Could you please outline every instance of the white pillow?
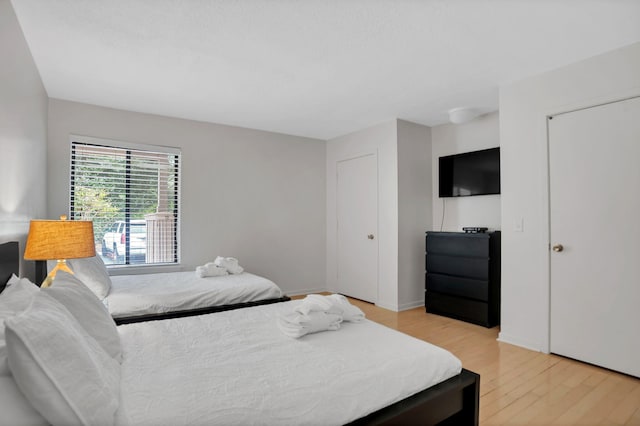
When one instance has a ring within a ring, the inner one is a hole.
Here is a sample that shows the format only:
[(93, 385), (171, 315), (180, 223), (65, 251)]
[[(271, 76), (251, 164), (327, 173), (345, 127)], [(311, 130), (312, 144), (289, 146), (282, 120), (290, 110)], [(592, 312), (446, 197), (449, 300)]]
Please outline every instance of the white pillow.
[(7, 282), (6, 285), (5, 289), (17, 284), (24, 285), (28, 284), (32, 287), (35, 287), (37, 291), (40, 288), (32, 282), (27, 278), (20, 278), (14, 274), (12, 274), (12, 275)]
[(10, 370), (19, 388), (33, 407), (48, 421), (53, 425), (113, 425), (119, 403), (120, 385), (120, 366), (77, 322), (65, 307), (44, 292), (40, 292), (34, 299), (29, 309), (21, 314), (5, 320), (6, 338)]
[(122, 349), (119, 335), (114, 321), (104, 305), (89, 288), (74, 276), (64, 271), (59, 271), (50, 287), (41, 290), (54, 298), (68, 309), (78, 322), (103, 348), (106, 352), (119, 362), (122, 360)]
[(27, 426), (45, 426), (49, 424), (30, 404), (18, 388), (13, 378), (10, 376), (0, 376), (0, 411), (2, 419), (0, 424), (4, 425)]
[(25, 278), (20, 279), (14, 276), (8, 282), (9, 285), (0, 294), (0, 376), (5, 376), (10, 375), (9, 368), (7, 362), (7, 353), (5, 339), (5, 330), (4, 323), (6, 319), (14, 316), (26, 310), (30, 305), (35, 296), (40, 291), (38, 287)]
[(21, 279), (15, 275), (15, 273), (11, 275), (11, 277), (7, 280), (6, 285), (5, 289), (6, 288), (16, 283)]
[(68, 265), (78, 279), (88, 287), (98, 298), (102, 300), (108, 295), (111, 288), (111, 280), (105, 265), (100, 256), (94, 256), (94, 257), (78, 259), (71, 259), (66, 261)]

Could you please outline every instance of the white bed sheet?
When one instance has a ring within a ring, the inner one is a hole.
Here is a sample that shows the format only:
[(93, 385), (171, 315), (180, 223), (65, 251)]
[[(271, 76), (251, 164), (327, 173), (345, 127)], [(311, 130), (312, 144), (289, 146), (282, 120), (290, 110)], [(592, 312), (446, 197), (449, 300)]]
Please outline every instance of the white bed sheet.
[(183, 310), (248, 302), (282, 297), (282, 291), (276, 284), (266, 278), (245, 272), (241, 274), (202, 278), (198, 277), (194, 271), (116, 276), (111, 277), (112, 284), (111, 289), (105, 300), (111, 314), (115, 318), (169, 312)]
[[(277, 315), (290, 312), (300, 300), (187, 318), (124, 325), (119, 327), (124, 353), (122, 368), (121, 412), (127, 414), (131, 424), (140, 425), (256, 425), (335, 425), (347, 423), (391, 404), (460, 373), (462, 364), (455, 356), (443, 349), (367, 320), (361, 323), (343, 323), (341, 330), (307, 335), (300, 339), (288, 338), (279, 331), (276, 322)], [(127, 424), (121, 417), (119, 424)]]

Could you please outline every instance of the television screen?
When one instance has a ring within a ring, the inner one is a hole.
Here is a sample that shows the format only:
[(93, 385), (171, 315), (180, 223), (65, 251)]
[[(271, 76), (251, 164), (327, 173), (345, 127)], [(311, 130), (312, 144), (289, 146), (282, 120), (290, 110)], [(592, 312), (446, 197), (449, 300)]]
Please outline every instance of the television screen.
[(500, 194), (500, 149), (498, 147), (483, 150), (447, 156), (439, 158), (439, 197), (452, 197), (494, 194)]

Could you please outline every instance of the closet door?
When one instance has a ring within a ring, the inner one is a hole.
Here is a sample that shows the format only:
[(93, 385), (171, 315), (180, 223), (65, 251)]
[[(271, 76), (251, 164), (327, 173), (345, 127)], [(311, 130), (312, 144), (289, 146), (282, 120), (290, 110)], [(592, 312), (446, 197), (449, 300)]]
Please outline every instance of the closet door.
[(555, 116), (549, 119), (550, 214), (551, 270), (550, 348), (552, 352), (632, 375), (640, 377), (640, 138), (640, 97)]
[(337, 162), (337, 171), (337, 286), (340, 293), (363, 300), (375, 303), (377, 299), (378, 285), (377, 192), (377, 160), (376, 155), (372, 154)]

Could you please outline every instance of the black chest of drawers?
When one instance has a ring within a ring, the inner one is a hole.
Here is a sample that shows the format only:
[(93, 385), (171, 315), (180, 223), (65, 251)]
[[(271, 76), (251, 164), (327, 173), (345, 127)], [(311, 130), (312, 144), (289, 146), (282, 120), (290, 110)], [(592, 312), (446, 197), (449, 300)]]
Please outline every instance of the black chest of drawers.
[(426, 241), (425, 307), (427, 312), (451, 317), (492, 328), (500, 323), (500, 231), (485, 233), (426, 232)]

